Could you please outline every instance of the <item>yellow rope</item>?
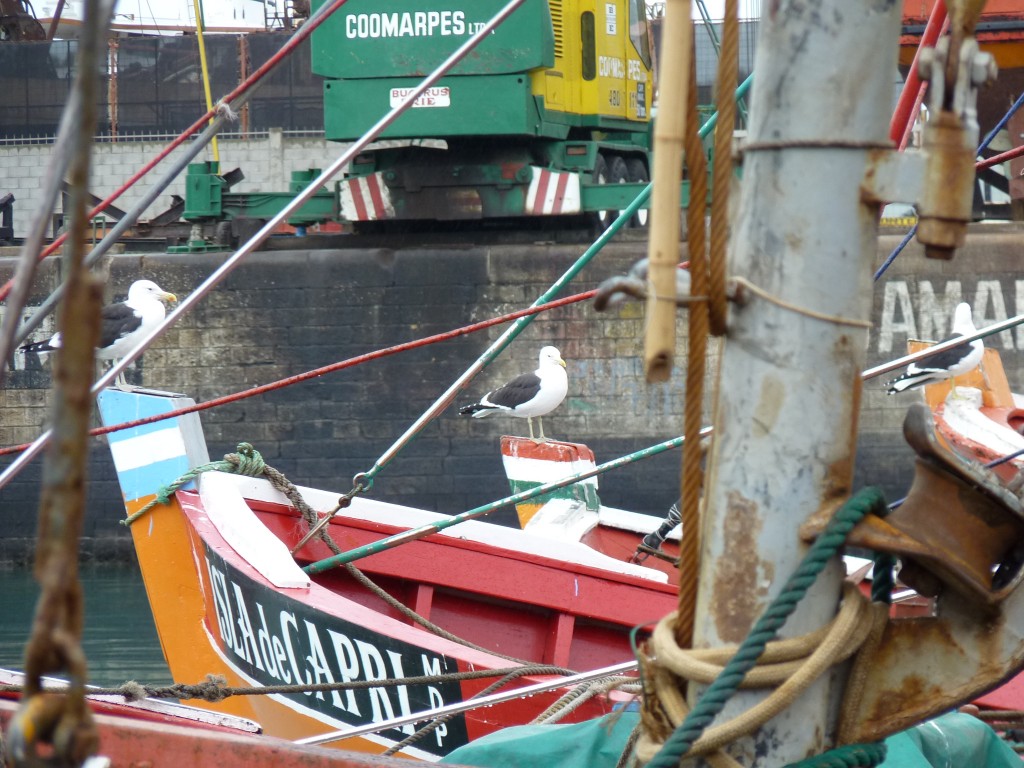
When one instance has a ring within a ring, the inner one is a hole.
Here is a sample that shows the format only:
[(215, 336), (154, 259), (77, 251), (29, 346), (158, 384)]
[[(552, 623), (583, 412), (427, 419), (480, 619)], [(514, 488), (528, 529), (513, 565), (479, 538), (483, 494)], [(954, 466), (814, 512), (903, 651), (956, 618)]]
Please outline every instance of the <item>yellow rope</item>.
[[(680, 509), (683, 534), (680, 546), (680, 577), (678, 609), (675, 630), (678, 643), (684, 646), (691, 646), (696, 605), (699, 558), (700, 504), (703, 481), (701, 465), (702, 445), (699, 434), (703, 426), (703, 401), (708, 331), (708, 307), (705, 302), (690, 306), (688, 321), (688, 347), (684, 415), (684, 441), (681, 472), (681, 499)], [(686, 123), (684, 152), (690, 181), (690, 203), (687, 208), (687, 240), (691, 277), (691, 295), (707, 296), (707, 270), (705, 216), (707, 192), (707, 168), (706, 159), (695, 119), (688, 119)], [(687, 110), (695, 118), (697, 111), (696, 65), (691, 58)]]
[(865, 692), (869, 666), (875, 661), (885, 628), (888, 623), (890, 604), (876, 601), (869, 606), (870, 613), (869, 620), (865, 622), (870, 625), (870, 632), (852, 666), (846, 685), (837, 733), (837, 744), (841, 745), (853, 743), (853, 735), (858, 722), (859, 705)]

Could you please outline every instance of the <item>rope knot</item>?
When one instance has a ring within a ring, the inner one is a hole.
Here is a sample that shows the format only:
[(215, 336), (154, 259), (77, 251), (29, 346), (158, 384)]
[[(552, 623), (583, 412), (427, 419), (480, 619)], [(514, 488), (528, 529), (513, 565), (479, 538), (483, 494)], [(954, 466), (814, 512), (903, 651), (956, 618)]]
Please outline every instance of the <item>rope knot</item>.
[(119, 695), (123, 697), (126, 702), (134, 702), (145, 698), (149, 695), (146, 687), (134, 680), (130, 680), (121, 685), (118, 690)]
[(220, 115), (224, 116), (226, 120), (233, 122), (238, 121), (238, 115), (232, 108), (230, 104), (222, 99), (215, 106), (215, 112)]
[(234, 473), (254, 477), (262, 476), (266, 465), (260, 453), (249, 443), (243, 442), (237, 445), (236, 453), (225, 455), (224, 460), (230, 464)]
[(227, 688), (227, 681), (223, 676), (208, 674), (202, 682), (192, 685), (180, 684), (172, 687), (176, 693), (176, 698), (185, 699), (201, 699), (205, 701), (216, 703), (226, 698), (231, 694)]

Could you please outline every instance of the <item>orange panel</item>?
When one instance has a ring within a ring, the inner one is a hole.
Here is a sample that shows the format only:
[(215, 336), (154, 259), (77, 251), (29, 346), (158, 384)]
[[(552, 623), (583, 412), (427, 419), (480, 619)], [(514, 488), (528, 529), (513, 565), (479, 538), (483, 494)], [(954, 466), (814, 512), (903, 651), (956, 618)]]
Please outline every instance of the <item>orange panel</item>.
[[(993, 349), (985, 349), (982, 364), (976, 369), (956, 378), (957, 387), (972, 387), (982, 390), (983, 405), (987, 407), (1014, 408), (1014, 402), (998, 351)], [(929, 408), (934, 409), (945, 401), (950, 392), (952, 382), (944, 381), (925, 386), (925, 398)], [(935, 343), (913, 340), (908, 340), (908, 352), (912, 354), (931, 347)]]

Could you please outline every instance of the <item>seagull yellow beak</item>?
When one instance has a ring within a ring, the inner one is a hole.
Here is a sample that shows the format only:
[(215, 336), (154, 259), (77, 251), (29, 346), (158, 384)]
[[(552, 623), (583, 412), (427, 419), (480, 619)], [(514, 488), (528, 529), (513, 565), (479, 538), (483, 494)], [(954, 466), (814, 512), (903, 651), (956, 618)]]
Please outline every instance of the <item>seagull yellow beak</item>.
[(563, 358), (559, 358), (556, 362), (564, 368), (567, 368), (566, 363)]
[(175, 294), (167, 292), (163, 292), (160, 294), (160, 298), (166, 301), (173, 303), (177, 303), (177, 298)]

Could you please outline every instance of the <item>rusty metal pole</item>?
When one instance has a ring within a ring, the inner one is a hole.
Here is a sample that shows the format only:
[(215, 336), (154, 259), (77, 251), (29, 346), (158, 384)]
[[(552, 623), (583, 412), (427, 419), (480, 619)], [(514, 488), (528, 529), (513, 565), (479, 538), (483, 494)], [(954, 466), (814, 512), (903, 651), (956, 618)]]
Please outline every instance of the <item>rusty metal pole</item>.
[[(239, 82), (243, 82), (249, 77), (250, 71), (250, 53), (249, 49), (248, 36), (243, 34), (238, 36), (239, 56)], [(250, 112), (248, 100), (241, 108), (239, 118), (239, 131), (241, 139), (248, 139), (250, 127)]]
[(54, 39), (61, 17), (65, 4), (65, 0), (58, 0), (58, 2), (49, 26), (46, 37), (47, 41), (52, 41)]
[[(825, 0), (811, 4), (785, 0), (767, 5), (761, 23), (738, 218), (733, 227), (730, 273), (754, 284), (733, 307), (721, 362), (721, 389), (715, 420), (716, 432), (707, 481), (708, 490), (694, 643), (699, 648), (741, 642), (806, 551), (796, 529), (809, 515), (831, 501), (847, 497), (851, 488), (870, 302), (871, 268), (876, 251), (877, 212), (862, 200), (860, 189), (871, 173), (872, 160), (889, 147), (888, 126), (893, 104), (901, 3)], [(824, 675), (797, 703), (730, 750), (746, 766), (780, 766), (832, 747), (840, 673)], [(835, 615), (843, 572), (838, 560), (823, 573), (782, 630), (783, 637), (798, 635), (820, 627)], [(761, 699), (764, 693), (743, 691), (732, 700), (722, 716), (735, 716)]]

